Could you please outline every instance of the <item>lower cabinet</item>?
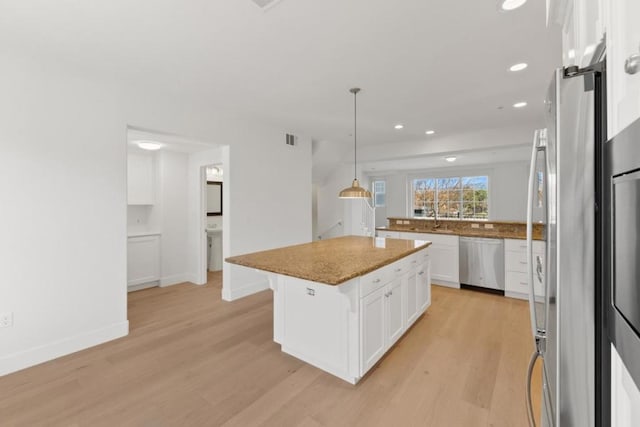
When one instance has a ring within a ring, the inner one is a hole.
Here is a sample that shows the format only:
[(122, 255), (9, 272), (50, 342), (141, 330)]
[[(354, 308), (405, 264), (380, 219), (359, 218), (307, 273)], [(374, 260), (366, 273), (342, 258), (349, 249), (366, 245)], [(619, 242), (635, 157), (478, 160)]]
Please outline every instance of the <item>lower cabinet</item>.
[(160, 279), (160, 235), (147, 235), (149, 236), (131, 237), (128, 238), (127, 251), (127, 283), (130, 290), (134, 290), (146, 287), (145, 285), (155, 285)]
[(402, 239), (419, 240), (427, 240), (433, 242), (429, 248), (429, 252), (432, 259), (431, 279), (437, 284), (456, 288), (460, 288), (459, 273), (459, 236), (455, 235), (424, 233), (400, 232), (398, 236)]
[(269, 274), (270, 287), (274, 292), (274, 341), (280, 344), (283, 351), (353, 384), (357, 383), (401, 337), (428, 307), (430, 303), (429, 257), (428, 250), (424, 249), (386, 266), (336, 286), (329, 285), (277, 274)]
[[(527, 252), (526, 252), (527, 244), (525, 240), (513, 239), (505, 239), (505, 296), (515, 298), (524, 299), (528, 299), (529, 293)], [(536, 297), (540, 298), (544, 297), (545, 287), (544, 281), (545, 265), (545, 243), (542, 241), (533, 241), (534, 269), (534, 286)]]

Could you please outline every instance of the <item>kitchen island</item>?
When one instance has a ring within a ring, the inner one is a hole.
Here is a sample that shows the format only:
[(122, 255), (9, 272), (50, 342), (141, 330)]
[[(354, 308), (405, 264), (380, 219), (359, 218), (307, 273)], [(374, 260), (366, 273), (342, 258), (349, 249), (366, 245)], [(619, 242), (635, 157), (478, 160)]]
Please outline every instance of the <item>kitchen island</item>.
[(353, 384), (358, 382), (428, 308), (431, 300), (430, 263), (428, 249), (430, 241), (352, 236), (336, 238), (227, 258), (227, 262), (259, 270), (267, 274), (274, 297), (274, 341), (280, 344), (283, 351)]

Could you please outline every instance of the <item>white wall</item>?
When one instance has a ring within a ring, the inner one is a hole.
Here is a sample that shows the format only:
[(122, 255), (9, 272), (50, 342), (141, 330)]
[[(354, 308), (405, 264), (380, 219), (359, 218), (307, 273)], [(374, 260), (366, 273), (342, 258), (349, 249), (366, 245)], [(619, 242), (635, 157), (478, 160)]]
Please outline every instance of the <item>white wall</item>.
[(525, 161), (487, 166), (460, 168), (455, 167), (423, 171), (399, 172), (375, 175), (376, 177), (386, 180), (387, 199), (386, 212), (386, 217), (405, 217), (409, 215), (408, 208), (409, 185), (407, 181), (416, 175), (427, 176), (452, 176), (458, 174), (462, 175), (485, 174), (489, 175), (489, 187), (490, 219), (495, 221), (504, 220), (526, 221), (526, 209), (528, 174), (528, 165)]
[(188, 199), (187, 195), (189, 156), (185, 153), (172, 152), (163, 150), (158, 153), (158, 188), (157, 203), (153, 208), (160, 211), (161, 249), (161, 285), (165, 286), (183, 282), (189, 280), (188, 261), (186, 255), (188, 251)]
[[(14, 312), (14, 327), (0, 330), (0, 375), (124, 335), (128, 332), (126, 270), (127, 209), (126, 194), (126, 125), (179, 135), (230, 147), (231, 179), (237, 183), (227, 206), (238, 214), (230, 222), (232, 243), (228, 253), (233, 254), (311, 240), (311, 165), (310, 140), (301, 137), (299, 147), (289, 151), (284, 143), (285, 130), (242, 121), (176, 99), (144, 92), (144, 88), (123, 86), (105, 76), (82, 70), (81, 66), (60, 64), (55, 60), (24, 58), (21, 54), (3, 51), (0, 57), (3, 77), (0, 81), (0, 208), (0, 260), (3, 277), (0, 281), (0, 312)], [(234, 287), (247, 288), (243, 280), (254, 279), (230, 274), (230, 297)], [(42, 171), (46, 171), (47, 180), (42, 180)]]

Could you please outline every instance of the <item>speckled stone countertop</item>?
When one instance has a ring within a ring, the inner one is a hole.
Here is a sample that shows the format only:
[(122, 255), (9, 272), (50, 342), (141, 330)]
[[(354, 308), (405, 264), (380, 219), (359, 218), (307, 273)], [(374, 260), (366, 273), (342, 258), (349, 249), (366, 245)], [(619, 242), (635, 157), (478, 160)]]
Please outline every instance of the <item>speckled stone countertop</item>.
[(232, 257), (225, 259), (229, 263), (331, 285), (337, 285), (380, 268), (429, 246), (432, 242), (417, 240), (391, 239), (356, 236), (346, 236), (337, 238), (324, 240)]
[[(460, 230), (423, 229), (419, 228), (393, 227), (377, 227), (376, 230), (383, 231), (408, 232), (411, 233), (424, 233), (450, 235), (456, 235), (458, 236), (473, 237), (507, 239), (526, 239), (526, 233), (507, 231), (478, 229), (478, 231)], [(542, 240), (542, 236), (535, 233), (533, 237), (534, 240)]]

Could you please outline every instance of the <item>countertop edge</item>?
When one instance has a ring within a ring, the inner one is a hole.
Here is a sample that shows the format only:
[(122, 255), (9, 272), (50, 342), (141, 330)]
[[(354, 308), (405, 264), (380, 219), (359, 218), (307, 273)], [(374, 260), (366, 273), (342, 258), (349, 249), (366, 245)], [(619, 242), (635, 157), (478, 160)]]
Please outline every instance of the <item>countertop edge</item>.
[[(519, 237), (513, 236), (505, 236), (500, 233), (495, 233), (489, 232), (485, 233), (479, 232), (443, 232), (436, 230), (415, 230), (405, 229), (393, 227), (376, 227), (376, 231), (381, 231), (400, 232), (411, 233), (432, 234), (465, 237), (492, 238), (503, 239), (526, 240), (526, 236)], [(533, 241), (534, 240), (543, 240), (534, 237)]]
[(293, 275), (284, 273), (275, 269), (263, 268), (259, 268), (255, 266), (240, 262), (233, 257), (226, 258), (225, 262), (232, 264), (268, 272), (310, 281), (331, 286), (338, 286), (350, 280), (364, 275), (381, 268), (392, 263), (429, 247), (433, 243), (430, 241), (424, 241), (424, 244), (416, 248), (409, 250), (398, 256), (392, 257), (380, 263), (374, 265), (365, 269), (359, 270), (350, 275), (344, 276), (334, 281), (326, 281), (326, 282), (315, 280), (313, 278), (303, 275)]

